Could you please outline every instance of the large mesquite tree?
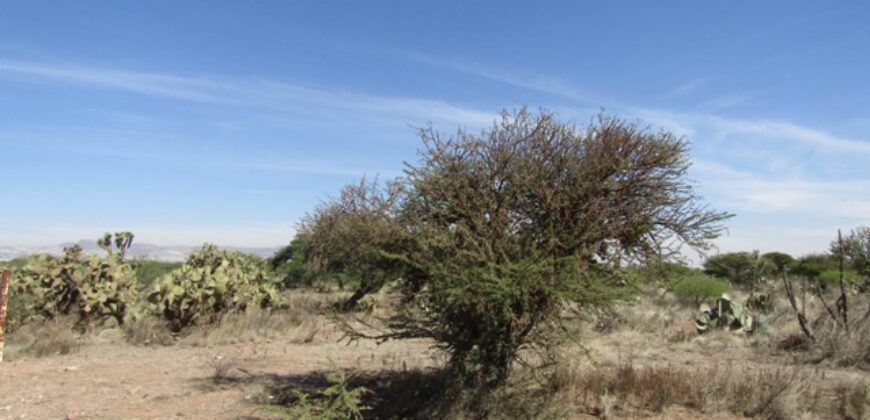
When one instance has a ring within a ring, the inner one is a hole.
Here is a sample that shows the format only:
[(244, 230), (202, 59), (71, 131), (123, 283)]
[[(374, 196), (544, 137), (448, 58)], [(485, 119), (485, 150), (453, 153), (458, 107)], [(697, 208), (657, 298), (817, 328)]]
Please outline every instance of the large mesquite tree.
[(564, 309), (605, 306), (624, 295), (624, 284), (620, 269), (625, 263), (661, 255), (663, 249), (683, 244), (704, 249), (719, 234), (727, 214), (708, 209), (698, 197), (686, 175), (690, 160), (686, 142), (667, 132), (654, 132), (615, 118), (600, 116), (585, 129), (559, 122), (549, 113), (532, 114), (525, 109), (512, 114), (505, 113), (499, 123), (477, 135), (461, 130), (453, 136), (443, 136), (430, 128), (420, 132), (424, 144), (418, 164), (409, 164), (403, 179), (401, 207), (393, 215), (395, 237), (411, 237), (406, 246), (377, 251), (406, 269), (400, 277), (410, 303), (388, 322), (392, 330), (379, 338), (431, 337), (451, 355), (451, 369), (476, 397), (484, 397), (504, 383), (521, 349), (532, 347), (547, 349), (557, 331), (556, 322)]

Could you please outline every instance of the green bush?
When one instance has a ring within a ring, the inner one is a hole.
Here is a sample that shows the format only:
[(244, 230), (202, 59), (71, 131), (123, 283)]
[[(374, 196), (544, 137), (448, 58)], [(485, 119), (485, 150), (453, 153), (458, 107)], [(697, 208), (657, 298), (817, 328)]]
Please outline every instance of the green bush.
[(135, 269), (136, 279), (138, 286), (141, 290), (146, 290), (150, 289), (155, 281), (159, 278), (178, 268), (182, 265), (181, 263), (158, 261), (140, 259), (131, 262)]
[(283, 247), (276, 252), (274, 256), (270, 259), (270, 263), (280, 281), (282, 288), (291, 288), (303, 286), (311, 286), (317, 277), (308, 264), (310, 249), (310, 240), (307, 235), (301, 234), (297, 234), (290, 244)]
[(181, 267), (160, 278), (154, 285), (148, 299), (151, 311), (165, 318), (171, 330), (178, 332), (190, 325), (213, 322), (225, 313), (242, 311), (251, 306), (268, 307), (278, 305), (281, 300), (273, 274), (264, 260), (255, 256), (233, 251), (223, 251), (212, 245), (206, 243), (200, 251), (192, 253)]
[(727, 280), (733, 284), (741, 284), (756, 287), (760, 281), (775, 273), (776, 267), (774, 261), (763, 258), (757, 250), (752, 252), (734, 252), (715, 255), (708, 257), (703, 264), (704, 272), (709, 275)]
[(532, 114), (525, 110), (505, 115), (492, 128), (477, 135), (463, 131), (448, 137), (427, 128), (420, 132), (424, 143), (418, 165), (408, 165), (402, 184), (401, 209), (395, 214), (400, 234), (413, 238), (397, 250), (384, 249), (376, 242), (373, 255), (399, 262), (401, 289), (409, 299), (388, 324), (393, 330), (380, 338), (429, 337), (450, 354), (449, 368), (469, 397), (463, 402), (485, 414), (490, 395), (505, 384), (521, 350), (534, 349), (545, 358), (564, 336), (559, 320), (568, 309), (583, 310), (606, 307), (630, 292), (622, 268), (627, 260), (644, 260), (667, 253), (665, 238), (676, 238), (694, 248), (705, 248), (721, 230), (721, 222), (730, 216), (705, 207), (685, 177), (688, 166), (687, 143), (667, 132), (650, 132), (634, 124), (603, 116), (584, 129), (558, 122), (550, 113)]
[(828, 254), (812, 254), (800, 258), (792, 271), (794, 274), (812, 279), (818, 278), (822, 272), (829, 271), (837, 271), (839, 267), (839, 262), (835, 256)]
[[(818, 278), (825, 287), (839, 287), (840, 274), (839, 270), (824, 270), (818, 276)], [(844, 270), (843, 274), (844, 278), (845, 287), (853, 287), (859, 285), (863, 280), (861, 275), (857, 271), (851, 270)]]
[(352, 386), (352, 382), (356, 379), (356, 374), (348, 374), (337, 368), (336, 372), (327, 376), (330, 386), (323, 391), (322, 395), (315, 403), (310, 395), (302, 392), (297, 393), (298, 399), (293, 406), (280, 410), (286, 419), (311, 420), (363, 420), (363, 411), (369, 409), (362, 402), (362, 396), (370, 390), (362, 386)]
[(644, 283), (669, 287), (684, 276), (693, 272), (691, 268), (680, 262), (669, 261), (656, 256), (647, 264), (631, 268), (640, 282)]
[(715, 279), (700, 273), (694, 273), (684, 276), (673, 285), (672, 293), (680, 299), (698, 305), (703, 301), (709, 299), (714, 299), (722, 296), (722, 294), (727, 293), (730, 289), (726, 283)]
[(94, 256), (82, 258), (82, 248), (76, 246), (66, 249), (62, 257), (40, 255), (30, 258), (25, 266), (16, 271), (14, 289), (10, 296), (20, 296), (28, 306), (27, 311), (49, 318), (54, 318), (61, 315), (76, 315), (81, 325), (107, 318), (114, 318), (119, 324), (123, 324), (128, 308), (136, 300), (135, 275), (133, 268), (118, 255), (111, 255), (104, 260)]

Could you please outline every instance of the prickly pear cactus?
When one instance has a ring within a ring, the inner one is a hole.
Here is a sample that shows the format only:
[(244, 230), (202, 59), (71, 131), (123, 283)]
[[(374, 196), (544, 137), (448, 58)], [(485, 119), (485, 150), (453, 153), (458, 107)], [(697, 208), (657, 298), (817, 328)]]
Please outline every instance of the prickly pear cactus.
[(746, 301), (746, 307), (754, 311), (764, 313), (769, 313), (772, 308), (772, 301), (770, 293), (752, 293)]
[(263, 307), (274, 306), (280, 303), (280, 297), (273, 274), (264, 260), (243, 253), (218, 250), (215, 246), (207, 244), (200, 251), (192, 253), (183, 266), (161, 278), (155, 283), (153, 291), (148, 296), (151, 310), (167, 319), (171, 329), (177, 332), (188, 326), (200, 323), (212, 322), (225, 313), (244, 310), (248, 307), (258, 306)]
[(93, 256), (83, 259), (81, 247), (75, 246), (67, 249), (62, 257), (55, 257), (48, 255), (40, 255), (32, 258), (18, 274), (18, 288), (32, 297), (30, 310), (49, 318), (73, 314), (78, 315), (80, 323), (85, 324), (95, 320), (114, 318), (120, 325), (124, 322), (128, 305), (135, 300), (135, 272), (131, 265), (114, 256), (104, 259)]
[(700, 333), (704, 333), (717, 328), (726, 328), (732, 331), (736, 331), (749, 334), (757, 332), (766, 332), (767, 328), (766, 318), (762, 315), (758, 316), (753, 315), (746, 307), (738, 302), (731, 299), (727, 294), (723, 294), (723, 296), (717, 299), (712, 306), (705, 303), (700, 306), (700, 313), (696, 320), (696, 330)]

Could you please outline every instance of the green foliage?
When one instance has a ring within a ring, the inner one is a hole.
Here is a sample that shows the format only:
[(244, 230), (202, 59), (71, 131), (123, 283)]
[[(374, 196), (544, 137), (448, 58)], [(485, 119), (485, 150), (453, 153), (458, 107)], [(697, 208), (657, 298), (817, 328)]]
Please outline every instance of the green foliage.
[(339, 369), (327, 378), (331, 385), (323, 391), (322, 397), (315, 400), (308, 394), (298, 392), (298, 400), (292, 407), (282, 410), (285, 418), (305, 420), (363, 420), (363, 412), (369, 408), (361, 403), (363, 395), (369, 391), (365, 387), (359, 386), (353, 387), (352, 382), (356, 379), (356, 374), (348, 374)]
[[(839, 287), (840, 274), (839, 270), (825, 270), (818, 275), (818, 279), (827, 287)], [(843, 274), (844, 282), (847, 287), (853, 287), (859, 285), (863, 280), (861, 275), (857, 271), (851, 270), (844, 270)]]
[(16, 271), (16, 294), (29, 296), (31, 311), (49, 318), (71, 314), (77, 315), (81, 324), (110, 317), (114, 318), (119, 324), (123, 323), (130, 304), (135, 300), (136, 292), (134, 285), (135, 274), (132, 266), (113, 254), (104, 260), (94, 256), (82, 258), (82, 248), (76, 246), (66, 249), (62, 257), (43, 255), (32, 257), (22, 269)]
[(827, 254), (812, 254), (800, 258), (797, 262), (797, 264), (793, 271), (794, 274), (812, 279), (817, 279), (822, 272), (839, 270), (839, 262), (835, 256)]
[(842, 246), (837, 242), (831, 243), (831, 251), (834, 256), (842, 255), (846, 263), (857, 272), (858, 275), (862, 276), (865, 282), (870, 282), (870, 227), (864, 226), (860, 226), (844, 236)]
[(707, 258), (703, 264), (704, 272), (710, 275), (721, 278), (726, 279), (733, 284), (749, 285), (754, 287), (772, 271), (773, 263), (766, 259), (762, 258), (758, 251), (751, 252), (735, 252), (716, 255)]
[(279, 249), (270, 260), (270, 263), (280, 281), (282, 287), (287, 288), (305, 286), (311, 286), (316, 278), (315, 274), (310, 268), (307, 263), (309, 259), (310, 239), (305, 234), (297, 234), (290, 244)]
[(369, 182), (364, 179), (358, 183), (345, 186), (338, 197), (330, 200), (307, 215), (300, 225), (300, 231), (308, 240), (307, 262), (312, 271), (320, 278), (338, 280), (340, 287), (348, 279), (357, 283), (357, 290), (343, 305), (346, 310), (354, 309), (359, 301), (368, 294), (377, 291), (387, 283), (397, 279), (408, 270), (407, 264), (391, 256), (413, 248), (414, 243), (400, 220), (403, 191), (401, 185), (393, 182), (383, 186), (376, 181)]
[(740, 303), (732, 300), (727, 295), (715, 299), (712, 306), (705, 303), (700, 308), (700, 313), (696, 320), (696, 330), (700, 333), (708, 332), (716, 328), (726, 328), (733, 331), (740, 331), (746, 333), (767, 332), (767, 321), (765, 315), (755, 316)]
[(250, 306), (268, 307), (278, 305), (281, 300), (274, 277), (266, 262), (260, 258), (238, 252), (218, 250), (215, 246), (206, 243), (200, 251), (192, 253), (181, 267), (164, 276), (157, 281), (148, 297), (151, 310), (166, 319), (170, 328), (176, 333), (191, 325), (202, 322), (212, 322), (225, 313), (242, 311)]
[(669, 288), (683, 277), (687, 275), (692, 274), (694, 270), (681, 262), (669, 261), (660, 257), (655, 257), (648, 263), (635, 268), (639, 277), (643, 282), (660, 285)]
[(771, 263), (774, 274), (780, 275), (783, 273), (787, 272), (794, 268), (797, 262), (791, 255), (780, 252), (770, 252), (762, 255), (763, 258)]
[(7, 303), (6, 334), (10, 333), (16, 330), (30, 319), (39, 314), (37, 309), (40, 305), (35, 300), (36, 297), (26, 292), (25, 288), (21, 287), (22, 282), (19, 277), (20, 275), (19, 270), (25, 266), (27, 262), (27, 258), (19, 258), (14, 260), (0, 263), (0, 272), (6, 269), (10, 270), (12, 275), (8, 292), (9, 296)]
[(673, 285), (672, 291), (674, 295), (683, 300), (690, 301), (696, 305), (705, 300), (718, 298), (729, 291), (730, 287), (725, 283), (700, 273), (694, 273), (684, 276)]
[(667, 132), (652, 133), (624, 121), (602, 116), (585, 130), (557, 122), (549, 113), (533, 115), (524, 109), (515, 114), (506, 114), (492, 129), (477, 135), (461, 131), (456, 136), (444, 137), (430, 129), (420, 131), (424, 144), (418, 166), (409, 165), (402, 183), (397, 238), (412, 237), (395, 251), (376, 246), (377, 255), (389, 257), (399, 264), (402, 289), (409, 298), (406, 306), (389, 322), (392, 332), (381, 338), (431, 337), (450, 353), (450, 367), (470, 393), (470, 404), (476, 408), (484, 407), (488, 395), (505, 383), (520, 350), (534, 347), (544, 355), (564, 336), (559, 317), (568, 309), (582, 310), (607, 306), (630, 293), (622, 263), (668, 254), (662, 243), (682, 243), (705, 249), (721, 230), (720, 222), (730, 216), (705, 208), (685, 177), (688, 166), (686, 143)]
[(141, 259), (143, 260), (134, 260), (130, 262), (135, 267), (136, 281), (140, 290), (146, 290), (151, 288), (155, 280), (182, 266), (182, 263), (147, 260)]
[(6, 269), (13, 270), (19, 269), (24, 267), (28, 263), (28, 258), (20, 257), (11, 260), (0, 263), (0, 270)]

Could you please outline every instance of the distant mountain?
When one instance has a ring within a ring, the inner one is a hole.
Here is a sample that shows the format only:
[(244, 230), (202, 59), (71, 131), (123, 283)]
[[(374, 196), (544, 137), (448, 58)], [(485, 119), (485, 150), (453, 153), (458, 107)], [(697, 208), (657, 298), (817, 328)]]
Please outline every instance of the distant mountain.
[[(82, 246), (86, 254), (105, 255), (103, 251), (97, 246), (95, 241), (81, 240), (80, 241), (63, 243), (51, 246), (24, 246), (20, 247), (0, 246), (0, 262), (36, 254), (62, 255), (64, 248), (76, 245)], [(131, 258), (140, 258), (159, 261), (174, 262), (184, 261), (190, 253), (201, 248), (201, 246), (166, 246), (144, 243), (134, 243), (127, 254)], [(248, 247), (218, 246), (222, 249), (233, 250), (266, 258), (274, 254), (278, 247)]]

